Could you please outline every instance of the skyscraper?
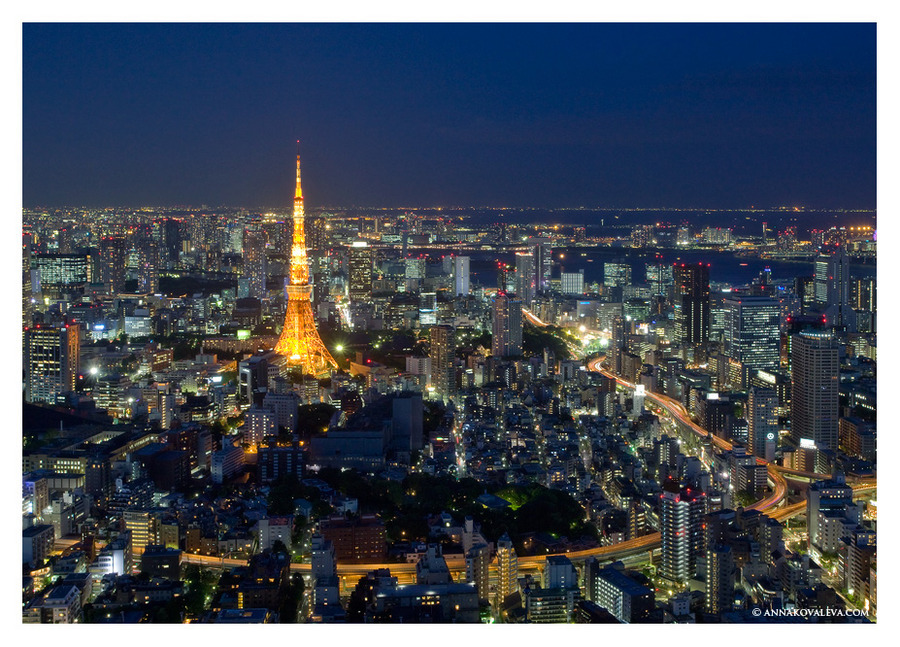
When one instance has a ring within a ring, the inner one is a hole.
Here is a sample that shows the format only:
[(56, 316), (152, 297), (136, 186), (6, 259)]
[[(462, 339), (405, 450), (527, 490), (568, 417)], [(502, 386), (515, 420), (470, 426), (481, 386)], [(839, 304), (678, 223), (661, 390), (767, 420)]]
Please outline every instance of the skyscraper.
[(373, 251), (365, 241), (354, 241), (348, 251), (349, 279), (349, 298), (353, 302), (368, 300), (372, 294), (372, 277)]
[(454, 296), (465, 296), (469, 294), (470, 288), (470, 256), (456, 256), (454, 259)]
[(850, 306), (851, 299), (850, 290), (850, 259), (843, 249), (829, 256), (821, 256), (817, 258), (815, 266), (816, 296), (816, 301), (825, 314), (827, 322), (830, 326), (845, 327), (851, 331), (855, 331), (856, 319), (856, 314)]
[(77, 325), (68, 325), (58, 326), (41, 325), (26, 328), (24, 354), (25, 382), (25, 402), (40, 402), (55, 404), (63, 402), (65, 394), (75, 389), (79, 360), (80, 345)]
[(778, 417), (776, 411), (778, 404), (778, 398), (775, 390), (756, 387), (752, 387), (749, 391), (746, 417), (748, 424), (749, 444), (751, 453), (755, 456), (771, 461), (774, 457), (774, 453), (778, 440)]
[(609, 349), (611, 367), (616, 375), (621, 375), (623, 370), (623, 356), (625, 352), (625, 319), (621, 316), (614, 316), (612, 322), (612, 332)]
[(100, 280), (107, 286), (109, 293), (115, 295), (124, 288), (127, 247), (125, 236), (106, 236), (101, 239), (99, 252), (100, 274)]
[(632, 272), (630, 264), (623, 260), (617, 261), (604, 263), (604, 286), (621, 288), (632, 284)]
[(22, 252), (22, 318), (23, 326), (30, 326), (32, 322), (32, 312), (33, 314), (32, 299), (31, 270), (31, 248), (33, 241), (33, 234), (23, 233)]
[(822, 464), (822, 459), (818, 453), (824, 450), (838, 450), (839, 407), (839, 360), (837, 343), (830, 333), (810, 331), (804, 331), (793, 336), (791, 347), (791, 437), (797, 444), (807, 447), (814, 446), (817, 450), (817, 470)]
[(168, 218), (158, 222), (159, 229), (160, 249), (160, 260), (166, 267), (171, 267), (178, 263), (181, 249), (181, 242), (180, 221)]
[(248, 296), (262, 300), (266, 295), (266, 276), (267, 272), (266, 243), (267, 237), (265, 232), (256, 225), (245, 228), (243, 235), (243, 277), (247, 280), (249, 287)]
[(694, 575), (696, 568), (696, 559), (703, 549), (702, 517), (706, 512), (706, 498), (703, 492), (692, 488), (682, 488), (675, 480), (669, 479), (663, 485), (660, 501), (660, 524), (662, 544), (662, 558), (660, 572), (663, 577), (679, 583), (685, 583)]
[(700, 263), (694, 264), (682, 264), (674, 264), (674, 315), (675, 341), (685, 347), (693, 347), (706, 344), (709, 340), (710, 316), (709, 264)]
[(500, 357), (518, 356), (522, 354), (522, 314), (521, 310), (522, 304), (518, 299), (510, 299), (506, 294), (501, 292), (495, 299), (493, 306), (492, 335), (492, 356)]
[(293, 237), (290, 270), (290, 283), (287, 287), (288, 304), (283, 329), (276, 347), (277, 352), (287, 357), (290, 363), (299, 366), (306, 374), (317, 375), (327, 374), (329, 367), (337, 368), (337, 364), (323, 344), (316, 328), (312, 310), (311, 298), (312, 288), (307, 260), (304, 225), (305, 213), (301, 186), (300, 157), (298, 152), (296, 171), (296, 183), (293, 214)]
[(645, 273), (646, 281), (651, 289), (651, 293), (655, 296), (667, 296), (668, 290), (674, 283), (674, 274), (672, 266), (661, 262), (645, 263)]
[(534, 263), (534, 255), (527, 252), (518, 252), (515, 257), (516, 267), (516, 296), (523, 302), (526, 307), (530, 307), (536, 291), (536, 277)]
[(850, 280), (850, 306), (854, 310), (857, 321), (857, 331), (863, 333), (874, 333), (877, 329), (876, 323), (877, 303), (877, 286), (875, 277), (864, 277)]
[(728, 356), (742, 364), (745, 370), (756, 369), (777, 369), (780, 365), (780, 311), (778, 302), (774, 299), (762, 296), (747, 296), (739, 295), (723, 299), (723, 305), (726, 312), (724, 334), (725, 352)]
[(532, 238), (528, 241), (533, 247), (533, 266), (535, 274), (535, 293), (539, 294), (549, 290), (552, 268), (552, 251), (551, 240), (548, 238)]
[(455, 348), (454, 330), (451, 326), (433, 326), (430, 330), (430, 349), (429, 356), (431, 360), (432, 384), (439, 395), (444, 398), (451, 396), (455, 391), (455, 370), (454, 366)]

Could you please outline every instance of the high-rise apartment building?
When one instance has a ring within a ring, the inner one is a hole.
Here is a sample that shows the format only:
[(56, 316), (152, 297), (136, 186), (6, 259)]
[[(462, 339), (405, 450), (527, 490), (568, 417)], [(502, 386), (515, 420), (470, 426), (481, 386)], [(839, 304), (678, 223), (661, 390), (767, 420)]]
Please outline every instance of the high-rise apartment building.
[(709, 547), (707, 554), (706, 611), (711, 614), (718, 615), (731, 611), (733, 607), (735, 580), (735, 567), (734, 556), (731, 546), (718, 544)]
[(80, 348), (78, 325), (50, 326), (45, 324), (26, 328), (24, 347), (25, 389), (25, 402), (41, 402), (53, 404), (61, 403), (64, 399), (65, 394), (75, 390)]
[(498, 607), (502, 604), (504, 600), (518, 590), (518, 558), (512, 542), (508, 534), (505, 533), (498, 541), (497, 547), (498, 593)]
[(431, 368), (432, 374), (431, 383), (438, 395), (444, 398), (451, 396), (455, 391), (455, 369), (454, 365), (455, 351), (455, 335), (452, 327), (441, 325), (430, 328), (430, 347), (429, 356), (431, 360)]
[(683, 488), (672, 478), (664, 483), (660, 500), (660, 524), (662, 544), (662, 556), (660, 573), (663, 577), (679, 583), (686, 583), (695, 573), (698, 555), (702, 552), (704, 541), (702, 529), (702, 518), (706, 511), (706, 497), (703, 492), (693, 488)]

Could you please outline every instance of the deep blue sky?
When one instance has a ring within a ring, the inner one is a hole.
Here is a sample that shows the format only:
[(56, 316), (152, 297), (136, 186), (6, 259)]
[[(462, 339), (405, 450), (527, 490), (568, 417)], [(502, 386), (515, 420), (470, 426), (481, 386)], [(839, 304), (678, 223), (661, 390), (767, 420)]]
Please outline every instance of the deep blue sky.
[(23, 29), (23, 197), (25, 205), (176, 205), (289, 206), (297, 138), (301, 140), (305, 193), (308, 205), (383, 206), (482, 205), (486, 206), (719, 207), (798, 205), (821, 208), (875, 208), (876, 29), (873, 24), (490, 24), (366, 25), (26, 24)]

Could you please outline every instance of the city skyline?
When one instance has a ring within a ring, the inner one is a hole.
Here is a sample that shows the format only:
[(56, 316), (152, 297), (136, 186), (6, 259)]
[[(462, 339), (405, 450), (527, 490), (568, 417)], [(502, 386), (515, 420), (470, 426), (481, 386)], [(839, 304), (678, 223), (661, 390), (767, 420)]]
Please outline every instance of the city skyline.
[[(358, 24), (24, 24), (24, 205), (13, 282), (21, 282), (21, 528), (22, 624), (669, 624), (874, 623), (878, 620), (877, 379), (878, 333), (874, 137), (874, 24), (435, 24)], [(891, 617), (883, 592), (881, 618)]]
[(730, 208), (793, 206), (872, 209), (875, 205), (875, 24), (728, 24), (212, 25), (23, 25), (23, 138), (24, 204), (30, 206), (233, 205), (251, 207), (280, 205), (290, 177), (276, 160), (290, 154), (294, 139), (301, 139), (309, 172), (309, 207), (468, 205), (490, 206)]

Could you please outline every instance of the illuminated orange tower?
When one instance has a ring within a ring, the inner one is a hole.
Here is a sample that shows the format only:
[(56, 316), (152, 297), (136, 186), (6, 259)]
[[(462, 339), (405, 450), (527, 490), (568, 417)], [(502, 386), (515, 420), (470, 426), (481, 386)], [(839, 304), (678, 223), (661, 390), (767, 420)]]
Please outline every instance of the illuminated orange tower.
[(327, 373), (330, 367), (337, 368), (337, 364), (323, 343), (316, 328), (311, 305), (312, 286), (310, 282), (305, 239), (305, 213), (301, 185), (300, 158), (298, 149), (293, 218), (293, 229), (292, 252), (290, 266), (290, 282), (287, 288), (288, 302), (283, 329), (275, 350), (279, 353), (288, 357), (289, 364), (300, 367), (304, 373), (319, 376)]

